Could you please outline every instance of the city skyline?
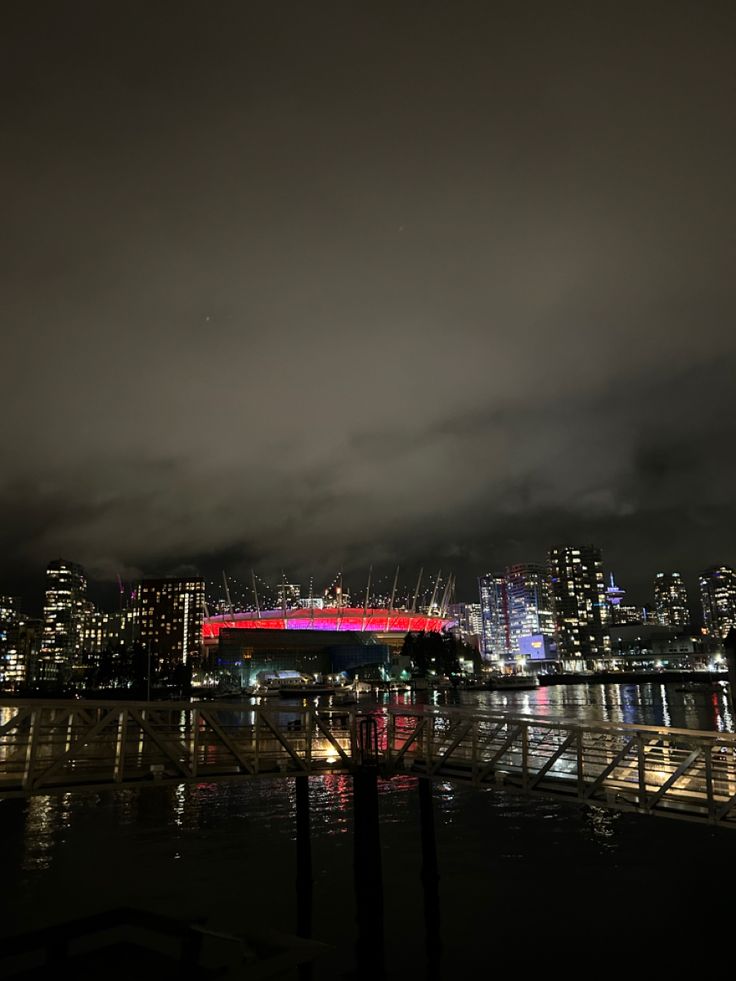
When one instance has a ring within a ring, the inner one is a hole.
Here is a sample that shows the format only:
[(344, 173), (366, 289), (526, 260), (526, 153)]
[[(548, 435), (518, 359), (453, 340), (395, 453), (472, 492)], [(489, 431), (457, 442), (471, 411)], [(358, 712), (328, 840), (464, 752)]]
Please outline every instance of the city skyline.
[[(736, 573), (729, 565), (711, 565), (698, 576), (697, 600), (691, 601), (684, 581), (678, 570), (658, 571), (650, 581), (651, 588), (647, 603), (635, 605), (629, 592), (616, 583), (598, 547), (581, 544), (550, 547), (546, 563), (519, 563), (476, 578), (473, 592), (459, 593), (454, 571), (420, 569), (416, 582), (406, 570), (368, 570), (366, 582), (352, 581), (338, 571), (328, 583), (309, 577), (303, 584), (287, 581), (286, 572), (269, 580), (253, 570), (245, 582), (222, 571), (220, 580), (207, 579), (190, 570), (182, 576), (156, 577), (145, 575), (126, 584), (118, 577), (113, 591), (94, 592), (83, 567), (67, 559), (54, 559), (46, 567), (45, 598), (40, 609), (32, 597), (19, 595), (19, 590), (0, 593), (28, 623), (41, 616), (46, 635), (58, 627), (49, 625), (49, 612), (55, 608), (55, 576), (71, 577), (82, 585), (75, 601), (86, 619), (83, 629), (86, 650), (96, 650), (105, 630), (117, 636), (122, 627), (116, 622), (129, 611), (137, 610), (145, 583), (195, 579), (202, 582), (204, 608), (212, 613), (287, 608), (320, 609), (326, 606), (392, 608), (399, 610), (456, 609), (464, 622), (466, 605), (477, 605), (481, 650), (499, 650), (508, 656), (517, 656), (533, 635), (559, 641), (565, 633), (563, 611), (567, 586), (555, 586), (564, 568), (572, 562), (592, 562), (596, 569), (593, 606), (608, 611), (598, 626), (606, 630), (617, 625), (642, 623), (657, 624), (682, 631), (703, 629), (713, 635), (715, 622), (722, 616), (730, 623), (736, 615)], [(42, 653), (48, 658), (59, 641), (44, 640)], [(64, 637), (68, 628), (62, 625), (61, 647), (68, 643)], [(574, 586), (570, 586), (576, 596), (583, 583)], [(72, 646), (78, 651), (81, 633)], [(582, 593), (577, 601), (589, 606)], [(714, 593), (706, 584), (712, 580)]]
[[(198, 684), (237, 677), (246, 685), (276, 655), (293, 671), (294, 652), (314, 644), (329, 658), (334, 643), (320, 638), (350, 635), (362, 662), (365, 636), (379, 660), (389, 660), (388, 636), (393, 644), (405, 641), (407, 662), (422, 664), (423, 638), (444, 636), (442, 643), (461, 641), (468, 653), (456, 662), (465, 671), (479, 668), (480, 658), (497, 671), (510, 664), (533, 664), (544, 673), (561, 665), (614, 664), (620, 670), (620, 658), (658, 657), (722, 658), (725, 638), (736, 625), (736, 571), (726, 566), (709, 566), (699, 577), (699, 607), (691, 605), (679, 572), (657, 572), (652, 581), (654, 604), (649, 610), (624, 603), (626, 592), (605, 569), (601, 548), (580, 543), (549, 548), (548, 563), (518, 563), (499, 572), (478, 577), (478, 597), (457, 598), (453, 572), (418, 577), (413, 589), (400, 581), (398, 566), (391, 577), (370, 567), (363, 592), (350, 586), (340, 573), (325, 584), (288, 582), (284, 571), (280, 581), (270, 583), (252, 571), (250, 596), (223, 571), (220, 597), (214, 583), (195, 576), (143, 579), (134, 583), (118, 582), (117, 608), (98, 606), (88, 594), (87, 574), (80, 564), (59, 558), (48, 563), (42, 618), (35, 618), (18, 596), (0, 595), (0, 688), (39, 690), (59, 685), (108, 687), (117, 680), (142, 686), (147, 663), (149, 690), (153, 655), (155, 684), (173, 687), (190, 683), (193, 672)], [(261, 662), (253, 661), (254, 645), (265, 641)]]
[[(112, 613), (131, 600), (129, 594), (144, 580), (156, 579), (201, 578), (205, 584), (208, 602), (225, 604), (230, 601), (223, 585), (223, 577), (227, 576), (230, 592), (240, 605), (254, 609), (253, 575), (258, 582), (257, 590), (270, 596), (275, 608), (281, 605), (282, 580), (297, 601), (301, 588), (305, 603), (312, 594), (315, 598), (334, 590), (334, 585), (344, 579), (343, 587), (348, 598), (352, 592), (360, 607), (365, 600), (366, 576), (370, 576), (371, 595), (377, 598), (384, 593), (387, 602), (396, 570), (387, 566), (373, 573), (371, 565), (349, 574), (335, 570), (322, 581), (312, 574), (297, 582), (282, 571), (264, 575), (251, 568), (247, 575), (235, 576), (222, 569), (205, 573), (191, 565), (162, 572), (145, 571), (132, 577), (125, 584), (118, 575), (114, 581), (92, 580), (81, 563), (56, 557), (38, 569), (32, 580), (19, 580), (30, 589), (21, 589), (17, 578), (9, 577), (0, 595), (13, 596), (20, 600), (25, 614), (36, 616), (43, 614), (46, 568), (61, 560), (82, 568), (90, 595), (98, 608)], [(410, 604), (419, 579), (421, 591), (418, 595), (426, 604), (437, 581), (440, 595), (451, 577), (453, 582), (447, 602), (472, 603), (479, 601), (479, 581), (488, 577), (505, 577), (515, 569), (549, 568), (549, 547), (541, 559), (496, 566), (496, 571), (478, 570), (474, 576), (467, 576), (459, 586), (454, 570), (421, 566), (417, 568), (398, 566), (400, 577), (397, 581), (396, 602)], [(633, 604), (648, 611), (652, 618), (658, 617), (658, 588), (661, 576), (674, 577), (681, 584), (686, 606), (699, 622), (702, 613), (701, 596), (703, 576), (713, 569), (735, 569), (736, 565), (711, 562), (689, 580), (677, 570), (656, 567), (646, 577), (643, 573), (640, 580), (646, 584), (640, 594), (616, 582), (616, 587), (625, 597), (625, 607)], [(621, 579), (606, 559), (604, 550), (604, 557), (602, 564), (605, 575), (606, 593), (612, 576)], [(550, 548), (576, 548), (582, 544), (554, 547)], [(680, 617), (673, 621), (675, 625), (683, 625)]]

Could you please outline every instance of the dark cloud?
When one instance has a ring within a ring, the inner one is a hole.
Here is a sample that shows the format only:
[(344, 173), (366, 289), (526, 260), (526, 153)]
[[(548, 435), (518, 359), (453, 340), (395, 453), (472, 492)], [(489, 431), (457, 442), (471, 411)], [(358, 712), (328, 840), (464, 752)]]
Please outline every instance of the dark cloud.
[(81, 560), (100, 578), (185, 567), (289, 569), (302, 576), (395, 563), (453, 566), (467, 591), (477, 573), (512, 561), (541, 558), (552, 541), (599, 541), (620, 579), (643, 595), (655, 569), (675, 565), (690, 575), (711, 561), (736, 561), (733, 502), (734, 264), (734, 13), (728, 4), (597, 5), (379, 4), (362, 9), (338, 4), (176, 6), (131, 3), (120, 9), (29, 3), (9, 17), (3, 42), (5, 236), (0, 259), (4, 304), (2, 451), (3, 583), (25, 578), (57, 553)]

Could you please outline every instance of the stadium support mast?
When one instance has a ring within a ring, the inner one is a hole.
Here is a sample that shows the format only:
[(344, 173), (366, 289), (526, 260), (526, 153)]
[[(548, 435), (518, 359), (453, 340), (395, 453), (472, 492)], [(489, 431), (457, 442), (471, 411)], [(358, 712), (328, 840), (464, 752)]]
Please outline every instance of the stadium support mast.
[(389, 613), (393, 613), (394, 606), (395, 596), (397, 588), (400, 566), (397, 565), (395, 573), (389, 605)]
[(427, 612), (428, 615), (431, 615), (435, 602), (440, 579), (441, 577), (441, 568), (438, 572), (435, 583), (431, 598)]
[(367, 615), (370, 591), (372, 572), (372, 564), (369, 568), (365, 596), (364, 604), (363, 617), (362, 630), (365, 630), (365, 623)]
[(398, 580), (399, 570), (400, 567), (397, 565), (394, 578), (386, 619), (386, 630), (389, 631), (390, 621), (390, 617), (393, 611), (394, 603)]
[(364, 608), (364, 616), (366, 616), (368, 607), (370, 588), (371, 584), (372, 572), (372, 564), (369, 568), (365, 595)]
[(454, 584), (454, 575), (451, 573), (448, 578), (443, 594), (439, 610), (439, 615), (444, 618), (446, 611)]
[(310, 575), (309, 594), (308, 603), (310, 608), (311, 628), (314, 629), (314, 618), (315, 620), (314, 611), (313, 588), (313, 579)]
[(423, 566), (419, 573), (411, 607), (411, 612), (414, 613), (416, 612), (416, 606), (420, 588), (423, 575)]
[(231, 617), (234, 615), (234, 610), (229, 589), (228, 580), (224, 569), (222, 572), (225, 594), (227, 607), (229, 610)]
[(261, 620), (260, 619), (260, 610), (257, 590), (256, 585), (256, 579), (255, 574), (253, 568), (251, 571), (252, 584), (254, 595), (256, 610), (257, 619)]

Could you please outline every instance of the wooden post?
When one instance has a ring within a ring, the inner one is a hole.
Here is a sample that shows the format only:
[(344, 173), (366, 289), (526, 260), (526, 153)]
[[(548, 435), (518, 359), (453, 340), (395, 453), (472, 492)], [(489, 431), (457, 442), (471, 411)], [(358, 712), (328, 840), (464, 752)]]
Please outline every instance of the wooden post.
[(377, 766), (364, 765), (358, 767), (353, 775), (354, 805), (354, 872), (358, 934), (356, 945), (357, 979), (381, 979), (386, 977), (384, 960), (383, 896), (378, 803)]
[(440, 931), (439, 880), (431, 779), (421, 777), (418, 781), (418, 791), (420, 807), (420, 818), (422, 858), (421, 875), (424, 897), (425, 939), (425, 947), (427, 958), (427, 978), (440, 978), (440, 961), (442, 946)]
[(296, 803), (297, 862), (297, 884), (299, 888), (308, 887), (311, 892), (312, 879), (311, 835), (309, 807), (309, 779), (307, 775), (295, 777)]
[[(297, 936), (309, 939), (312, 933), (312, 887), (313, 883), (309, 802), (309, 778), (305, 775), (295, 777), (296, 809), (296, 823), (297, 867), (296, 880), (297, 902)], [(310, 961), (299, 966), (299, 978), (308, 981), (312, 976), (312, 966)]]

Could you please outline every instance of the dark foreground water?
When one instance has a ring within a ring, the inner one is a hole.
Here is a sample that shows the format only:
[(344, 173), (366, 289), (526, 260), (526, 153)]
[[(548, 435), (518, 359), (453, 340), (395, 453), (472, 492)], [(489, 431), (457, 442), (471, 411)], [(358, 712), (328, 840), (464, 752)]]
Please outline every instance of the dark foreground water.
[[(566, 967), (569, 973), (667, 971), (686, 966), (708, 974), (727, 969), (736, 855), (736, 832), (519, 797), (494, 788), (478, 790), (444, 783), (435, 786), (438, 849), (441, 953), (428, 958), (420, 868), (418, 803), (415, 781), (407, 777), (382, 784), (380, 804), (385, 893), (386, 965), (389, 976), (461, 978), (491, 975), (511, 960), (519, 971)], [(132, 905), (183, 916), (205, 916), (210, 926), (233, 932), (261, 927), (296, 933), (294, 782), (258, 780), (235, 785), (211, 784), (0, 802), (0, 869), (3, 903), (1, 931), (8, 934), (110, 907)], [(464, 702), (560, 716), (720, 730), (733, 728), (721, 689), (681, 693), (672, 685), (550, 687), (529, 693), (467, 693), (459, 697)], [(349, 778), (334, 776), (311, 780), (314, 881), (313, 935), (333, 949), (315, 965), (315, 978), (351, 977), (354, 967), (355, 917), (352, 870), (352, 792)]]

